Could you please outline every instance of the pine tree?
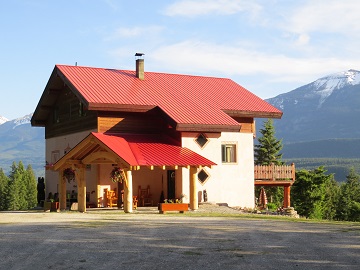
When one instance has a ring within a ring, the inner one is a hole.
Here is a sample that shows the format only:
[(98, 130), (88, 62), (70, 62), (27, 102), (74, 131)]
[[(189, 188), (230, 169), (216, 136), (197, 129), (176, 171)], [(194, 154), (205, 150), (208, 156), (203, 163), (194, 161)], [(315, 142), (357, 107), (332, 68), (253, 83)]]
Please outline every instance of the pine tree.
[(346, 177), (347, 178), (346, 182), (341, 185), (340, 190), (340, 194), (338, 202), (336, 214), (336, 218), (340, 220), (355, 221), (360, 221), (360, 175), (356, 173), (354, 168), (351, 167), (349, 173)]
[[(275, 134), (275, 130), (272, 119), (268, 119), (264, 124), (263, 128), (259, 131), (262, 135), (258, 140), (259, 144), (255, 145), (255, 150), (254, 148), (255, 156), (255, 161), (254, 159), (256, 165), (272, 165), (270, 164), (280, 165), (284, 164), (282, 161), (282, 155), (280, 152), (282, 149), (282, 141), (276, 139)], [(274, 203), (278, 206), (282, 206), (283, 196), (283, 188), (279, 187), (266, 187), (265, 189), (270, 202)], [(256, 188), (255, 191), (256, 192), (255, 196), (258, 196), (260, 188)]]
[(32, 166), (30, 165), (29, 164), (25, 172), (24, 177), (26, 189), (26, 200), (27, 204), (26, 208), (29, 209), (30, 209), (36, 206), (37, 204), (37, 183), (36, 178), (32, 169)]
[(6, 203), (6, 194), (8, 182), (8, 179), (5, 174), (2, 168), (0, 168), (0, 211), (7, 210)]
[(6, 196), (5, 198), (6, 202), (5, 202), (7, 211), (8, 210), (19, 210), (18, 188), (17, 180), (16, 182), (15, 179), (17, 179), (16, 173), (17, 169), (16, 163), (14, 162), (13, 162), (9, 176), (9, 179), (8, 184), (6, 190)]
[(337, 198), (337, 184), (332, 174), (326, 175), (326, 171), (322, 166), (314, 170), (301, 170), (296, 172), (296, 180), (291, 191), (293, 204), (299, 214), (308, 218), (327, 219), (333, 219), (335, 212), (335, 205)]
[(282, 155), (280, 152), (282, 149), (282, 140), (277, 140), (275, 136), (275, 129), (273, 125), (273, 119), (269, 119), (264, 122), (264, 127), (259, 131), (262, 135), (258, 140), (259, 144), (255, 145), (255, 165), (269, 165), (273, 163), (276, 165), (283, 165), (282, 159)]
[(27, 195), (27, 190), (25, 176), (25, 169), (23, 164), (22, 161), (19, 161), (14, 177), (15, 185), (17, 186), (18, 196), (17, 195), (18, 200), (18, 204), (19, 210), (26, 210), (27, 208), (27, 203), (26, 199)]

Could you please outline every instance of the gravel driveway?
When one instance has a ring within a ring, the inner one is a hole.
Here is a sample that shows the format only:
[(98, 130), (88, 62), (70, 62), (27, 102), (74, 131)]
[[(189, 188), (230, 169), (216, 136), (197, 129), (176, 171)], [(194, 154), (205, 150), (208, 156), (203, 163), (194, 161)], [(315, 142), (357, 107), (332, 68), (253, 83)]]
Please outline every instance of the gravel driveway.
[[(118, 210), (108, 211), (89, 211), (85, 213), (72, 212), (46, 213), (38, 211), (24, 212), (0, 212), (0, 269), (150, 269), (292, 269), (360, 269), (360, 224), (335, 224), (286, 221), (244, 218), (243, 214), (236, 212), (239, 217), (201, 217), (188, 214), (171, 214), (161, 215), (151, 209), (132, 214), (125, 214)], [(220, 208), (222, 212), (233, 211)]]

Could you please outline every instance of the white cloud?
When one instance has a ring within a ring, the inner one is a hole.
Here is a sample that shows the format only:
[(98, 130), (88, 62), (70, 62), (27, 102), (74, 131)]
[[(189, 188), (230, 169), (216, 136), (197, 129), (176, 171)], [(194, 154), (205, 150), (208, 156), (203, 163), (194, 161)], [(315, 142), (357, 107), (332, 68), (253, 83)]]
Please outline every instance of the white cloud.
[[(297, 82), (312, 78), (317, 75), (321, 76), (327, 73), (332, 73), (339, 70), (345, 70), (351, 68), (353, 60), (330, 58), (299, 58), (287, 56), (280, 54), (269, 54), (259, 51), (241, 48), (236, 46), (211, 44), (194, 40), (190, 40), (179, 43), (161, 47), (147, 56), (153, 61), (157, 61), (158, 65), (170, 69), (170, 72), (190, 73), (192, 74), (222, 76), (230, 77), (237, 76), (259, 76), (266, 75), (271, 77), (273, 82)], [(168, 63), (171, 58), (171, 64)]]
[(192, 17), (202, 15), (213, 14), (217, 14), (226, 15), (235, 14), (241, 12), (248, 12), (253, 15), (257, 13), (261, 10), (261, 6), (254, 1), (238, 0), (183, 0), (175, 3), (169, 6), (164, 10), (164, 14), (168, 16), (183, 16)]
[(340, 33), (350, 35), (357, 34), (360, 29), (359, 18), (360, 20), (360, 6), (358, 0), (348, 0), (344, 1), (332, 0), (320, 0), (314, 1), (312, 0), (298, 6), (294, 11), (293, 9), (288, 17), (288, 22), (283, 25), (290, 32), (302, 34), (317, 32)]

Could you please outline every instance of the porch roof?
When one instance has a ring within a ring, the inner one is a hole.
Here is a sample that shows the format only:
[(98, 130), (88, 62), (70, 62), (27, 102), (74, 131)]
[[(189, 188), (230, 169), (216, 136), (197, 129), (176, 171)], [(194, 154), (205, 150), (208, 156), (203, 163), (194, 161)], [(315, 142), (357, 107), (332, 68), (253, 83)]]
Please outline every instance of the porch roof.
[(113, 163), (121, 163), (128, 166), (211, 166), (217, 164), (185, 147), (178, 146), (170, 137), (158, 134), (116, 134), (111, 135), (107, 134), (92, 132), (81, 142), (54, 164), (54, 169), (57, 170), (69, 162), (86, 164), (93, 163), (103, 163), (105, 159)]

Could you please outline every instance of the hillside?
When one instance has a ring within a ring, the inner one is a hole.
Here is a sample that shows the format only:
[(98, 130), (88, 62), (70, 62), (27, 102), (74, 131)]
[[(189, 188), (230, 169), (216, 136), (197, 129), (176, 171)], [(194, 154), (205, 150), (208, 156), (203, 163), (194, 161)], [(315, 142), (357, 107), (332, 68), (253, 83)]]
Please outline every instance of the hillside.
[[(324, 164), (329, 173), (335, 173), (335, 178), (342, 182), (352, 165), (360, 172), (358, 164), (360, 156), (360, 72), (356, 70), (349, 70), (323, 77), (313, 82), (286, 93), (277, 96), (266, 101), (283, 111), (283, 117), (279, 120), (274, 120), (274, 124), (276, 132), (276, 137), (283, 140), (283, 158), (289, 162), (296, 162), (297, 168), (312, 169)], [(257, 120), (257, 130), (262, 127), (263, 120)]]
[(11, 166), (14, 161), (18, 163), (21, 159), (25, 166), (31, 164), (37, 176), (44, 176), (44, 163), (45, 149), (44, 128), (34, 128), (30, 126), (30, 121), (32, 114), (30, 114), (23, 117), (11, 121), (7, 120), (0, 124), (0, 167), (7, 173), (9, 172)]
[(283, 118), (274, 122), (278, 138), (283, 138), (284, 143), (294, 142), (315, 141), (333, 139), (347, 139), (360, 138), (360, 72), (355, 70), (346, 71), (327, 76), (289, 92), (267, 100), (271, 104), (283, 111)]

